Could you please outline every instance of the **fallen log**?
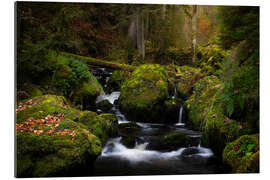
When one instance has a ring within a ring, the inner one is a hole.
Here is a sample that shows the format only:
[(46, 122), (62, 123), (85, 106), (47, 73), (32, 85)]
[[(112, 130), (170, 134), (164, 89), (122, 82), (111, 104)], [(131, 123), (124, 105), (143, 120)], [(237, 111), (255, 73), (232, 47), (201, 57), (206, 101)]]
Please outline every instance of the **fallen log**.
[(66, 52), (61, 52), (60, 54), (63, 56), (67, 57), (71, 57), (76, 59), (84, 61), (87, 64), (102, 67), (113, 69), (120, 70), (131, 71), (135, 70), (136, 67), (131, 65), (118, 63), (110, 61), (103, 60), (90, 57), (82, 56)]

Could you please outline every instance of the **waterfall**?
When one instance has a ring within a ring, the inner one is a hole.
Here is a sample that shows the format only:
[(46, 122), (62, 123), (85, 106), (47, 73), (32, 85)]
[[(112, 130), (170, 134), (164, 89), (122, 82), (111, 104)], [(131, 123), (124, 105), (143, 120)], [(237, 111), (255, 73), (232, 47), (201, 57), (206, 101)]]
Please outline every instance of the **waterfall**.
[(182, 104), (179, 111), (178, 123), (175, 125), (184, 125), (184, 123), (182, 123), (183, 107)]
[(182, 117), (183, 107), (181, 105), (179, 113), (178, 123), (182, 123)]
[(177, 89), (175, 85), (174, 88), (174, 95), (173, 93), (172, 99), (174, 99), (175, 98), (177, 94)]

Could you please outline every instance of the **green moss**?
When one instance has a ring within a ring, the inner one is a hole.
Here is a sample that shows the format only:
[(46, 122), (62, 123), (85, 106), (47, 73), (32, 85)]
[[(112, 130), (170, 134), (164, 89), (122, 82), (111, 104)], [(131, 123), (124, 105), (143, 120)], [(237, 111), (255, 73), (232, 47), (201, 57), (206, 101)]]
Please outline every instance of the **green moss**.
[(97, 108), (102, 110), (102, 111), (106, 112), (110, 111), (113, 106), (109, 101), (109, 100), (106, 99), (96, 104), (96, 106)]
[(117, 129), (117, 118), (112, 114), (106, 113), (98, 115), (96, 113), (92, 112), (87, 112), (89, 113), (84, 114), (79, 120), (80, 123), (84, 124), (87, 128), (88, 129), (100, 138), (103, 143), (104, 143), (111, 134), (114, 134)]
[(120, 104), (124, 112), (128, 112), (127, 114), (131, 120), (139, 119), (146, 120), (150, 121), (157, 120), (156, 118), (159, 114), (154, 114), (159, 112), (160, 105), (162, 104), (164, 100), (168, 98), (168, 75), (164, 67), (157, 65), (153, 64), (151, 65), (143, 65), (138, 67), (132, 74), (129, 80), (125, 81), (121, 88)]
[(150, 149), (153, 149), (163, 151), (170, 151), (179, 149), (181, 147), (186, 147), (190, 145), (190, 138), (185, 134), (181, 132), (174, 132), (169, 134), (168, 134), (161, 136), (160, 136), (155, 140), (154, 140), (151, 142), (149, 144)]
[(124, 136), (123, 138), (122, 136), (121, 143), (122, 143), (127, 147), (129, 148), (133, 148), (135, 146), (136, 142), (136, 137), (132, 136)]
[(103, 67), (114, 68), (118, 69), (127, 70), (131, 71), (135, 69), (135, 67), (130, 65), (117, 63), (115, 62), (107, 61), (103, 60), (90, 57), (86, 57), (73, 54), (65, 52), (61, 52), (61, 56), (62, 55), (66, 57), (72, 57), (76, 59), (81, 60), (87, 63), (95, 65), (99, 65)]
[(137, 122), (129, 122), (127, 123), (122, 123), (118, 125), (118, 128), (140, 128), (142, 127), (137, 124), (135, 123)]
[(101, 86), (94, 77), (93, 78), (91, 81), (85, 82), (84, 82), (77, 87), (74, 91), (71, 97), (72, 102), (73, 102), (77, 105), (79, 104), (83, 106), (84, 109), (92, 109), (94, 105), (95, 100), (98, 95), (104, 94), (103, 88)]
[(20, 123), (24, 121), (28, 118), (31, 117), (33, 117), (37, 119), (41, 119), (41, 118), (46, 116), (49, 114), (58, 113), (63, 112), (63, 108), (64, 102), (62, 98), (65, 98), (52, 95), (45, 95), (43, 96), (39, 96), (24, 102), (21, 106), (25, 106), (29, 107), (27, 108), (22, 111), (17, 112), (17, 123)]
[(108, 86), (113, 88), (114, 89), (118, 90), (119, 89), (120, 89), (125, 80), (129, 78), (130, 74), (128, 71), (120, 71), (116, 70), (115, 72), (114, 70), (108, 82)]
[(163, 139), (166, 145), (171, 146), (177, 146), (179, 147), (188, 146), (190, 142), (190, 138), (188, 136), (181, 132), (175, 132), (164, 136)]
[[(30, 117), (34, 117), (37, 121), (48, 115), (55, 116), (60, 113), (64, 114), (64, 117), (56, 124), (48, 124), (36, 123), (32, 125), (26, 130), (17, 130), (16, 138), (17, 148), (17, 177), (36, 177), (63, 176), (74, 175), (74, 173), (87, 165), (93, 165), (95, 158), (101, 153), (102, 145), (105, 141), (117, 128), (117, 118), (112, 114), (104, 114), (98, 115), (94, 112), (88, 111), (80, 111), (70, 107), (67, 103), (66, 99), (62, 96), (44, 95), (29, 100), (22, 103), (21, 106), (25, 107), (17, 112), (17, 123), (26, 121)], [(36, 133), (38, 129), (42, 133)]]
[(200, 71), (200, 69), (190, 67), (186, 66), (182, 66), (180, 67), (176, 67), (177, 71), (177, 78), (176, 76), (177, 82), (177, 90), (179, 94), (183, 97), (187, 97), (191, 95), (192, 94), (192, 90), (194, 86), (195, 83), (201, 79), (202, 75)]
[(37, 88), (32, 88), (28, 90), (28, 92), (31, 98), (38, 96), (42, 96), (43, 94), (41, 90)]
[(226, 143), (234, 140), (240, 135), (240, 131), (241, 127), (240, 124), (226, 117), (225, 112), (225, 106), (219, 99), (222, 93), (222, 85), (218, 78), (214, 76), (207, 76), (196, 83), (194, 89), (193, 94), (185, 103), (188, 110), (189, 120), (186, 124), (198, 130), (204, 131), (203, 132), (202, 140), (204, 145), (209, 146), (218, 154), (221, 154)]
[(227, 145), (226, 146), (223, 152), (223, 161), (231, 166), (234, 173), (244, 173), (253, 172), (251, 173), (259, 172), (259, 136), (260, 135), (257, 134), (253, 135), (245, 135), (232, 142)]

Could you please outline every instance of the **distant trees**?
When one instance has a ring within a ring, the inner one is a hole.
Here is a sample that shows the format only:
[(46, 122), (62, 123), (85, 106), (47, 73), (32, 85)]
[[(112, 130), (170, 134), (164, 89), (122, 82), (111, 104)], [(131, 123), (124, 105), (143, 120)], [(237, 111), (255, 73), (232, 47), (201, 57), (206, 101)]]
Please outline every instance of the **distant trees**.
[(222, 21), (221, 25), (220, 26), (220, 33), (219, 38), (222, 46), (227, 49), (231, 48), (232, 46), (237, 44), (243, 40), (248, 40), (252, 45), (255, 48), (259, 46), (259, 7), (255, 7), (233, 6), (221, 6), (223, 7), (219, 7), (220, 17)]

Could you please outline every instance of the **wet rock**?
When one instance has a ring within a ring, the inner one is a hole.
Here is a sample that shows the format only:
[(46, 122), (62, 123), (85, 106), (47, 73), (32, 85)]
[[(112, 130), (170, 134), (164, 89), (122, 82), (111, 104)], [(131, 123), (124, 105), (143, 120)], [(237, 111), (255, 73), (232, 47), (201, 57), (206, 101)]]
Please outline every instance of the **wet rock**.
[(108, 112), (112, 109), (113, 105), (109, 102), (110, 101), (106, 99), (96, 104), (96, 106), (97, 108), (102, 110), (104, 112)]
[(175, 132), (167, 135), (161, 136), (158, 139), (154, 140), (148, 144), (147, 149), (157, 150), (168, 151), (176, 150), (180, 148), (181, 147), (187, 147), (190, 143), (190, 139), (188, 136), (181, 132)]
[(195, 147), (189, 147), (191, 148), (187, 148), (183, 150), (182, 154), (183, 156), (187, 156), (199, 153), (199, 149)]

